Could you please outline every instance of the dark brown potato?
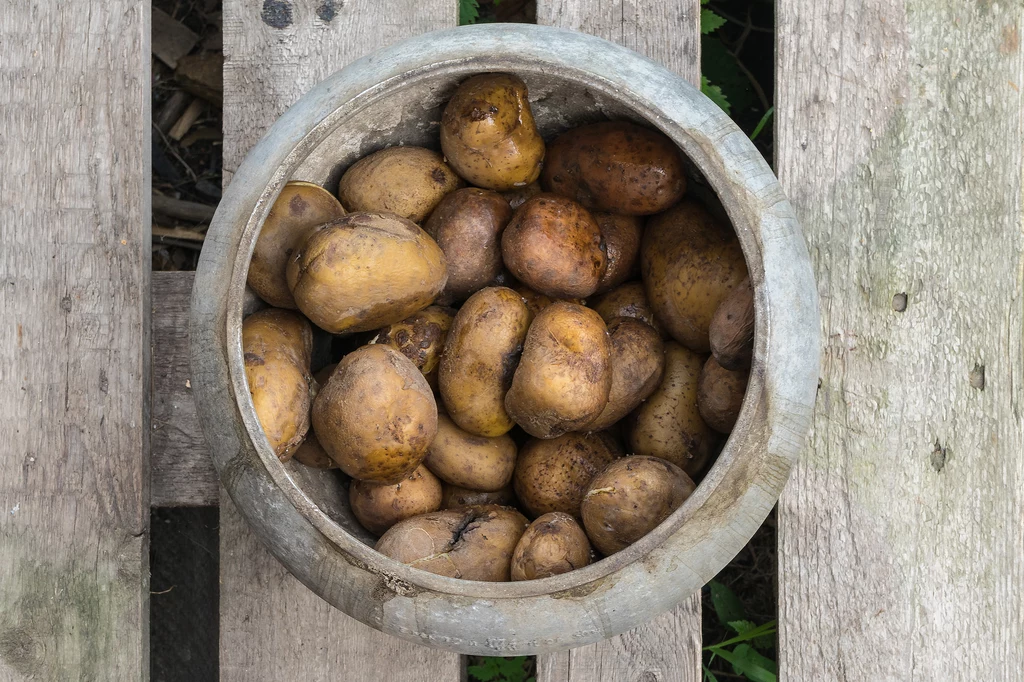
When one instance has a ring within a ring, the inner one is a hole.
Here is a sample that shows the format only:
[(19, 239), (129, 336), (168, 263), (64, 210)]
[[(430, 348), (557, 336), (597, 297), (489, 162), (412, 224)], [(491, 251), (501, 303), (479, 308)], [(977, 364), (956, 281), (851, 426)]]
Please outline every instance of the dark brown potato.
[(656, 318), (647, 300), (642, 282), (628, 282), (590, 301), (589, 306), (597, 312), (608, 323), (618, 317), (630, 317), (638, 319), (650, 325), (658, 332), (662, 339), (669, 339), (668, 335)]
[(608, 327), (611, 346), (611, 364), (612, 378), (608, 401), (604, 409), (596, 419), (586, 426), (584, 430), (595, 431), (608, 428), (633, 411), (657, 389), (663, 377), (665, 361), (663, 342), (656, 331), (649, 325), (635, 318), (621, 317), (613, 320)]
[(471, 184), (482, 188), (504, 191), (530, 184), (538, 178), (545, 153), (544, 144), (535, 126), (525, 83), (519, 77), (509, 74), (482, 74), (468, 79), (459, 86), (442, 115), (440, 135), (441, 146), (445, 156), (458, 173)]
[(600, 280), (596, 293), (608, 292), (628, 280), (639, 276), (639, 254), (643, 223), (641, 217), (594, 212), (591, 214), (599, 226), (608, 261), (607, 268)]
[(516, 502), (513, 488), (510, 484), (498, 491), (491, 492), (477, 491), (445, 483), (442, 483), (442, 498), (441, 509), (448, 509), (457, 507), (477, 505), (487, 505), (514, 506)]
[(612, 380), (609, 338), (605, 324), (597, 313), (580, 305), (559, 301), (541, 311), (530, 325), (519, 364), (505, 399), (505, 407), (512, 419), (526, 431), (537, 438), (553, 438), (584, 427), (601, 414), (607, 404)]
[(612, 463), (593, 479), (581, 505), (583, 523), (590, 540), (601, 553), (608, 556), (624, 549), (641, 538), (656, 527), (677, 509), (695, 490), (695, 485), (688, 475), (675, 465), (662, 459), (637, 455), (623, 458)]
[(440, 509), (442, 493), (440, 482), (425, 466), (421, 465), (401, 481), (395, 484), (383, 484), (354, 480), (349, 489), (349, 499), (352, 512), (361, 525), (375, 535), (381, 535), (394, 525), (402, 520)]
[(657, 318), (676, 341), (697, 352), (706, 353), (710, 351), (709, 326), (714, 313), (731, 291), (747, 277), (747, 268), (737, 237), (728, 225), (722, 224), (697, 202), (687, 201), (649, 220), (643, 236), (641, 251), (641, 269), (647, 298)]
[(752, 360), (755, 326), (755, 317), (753, 291), (748, 277), (742, 282), (722, 301), (711, 320), (709, 328), (709, 337), (711, 352), (722, 367), (729, 370), (737, 370), (749, 368)]
[(682, 198), (686, 184), (681, 152), (665, 134), (625, 121), (614, 121), (586, 125), (566, 132), (551, 143), (541, 180), (544, 189), (576, 200), (589, 209), (605, 212), (632, 215), (648, 215), (664, 211)]
[(602, 247), (601, 231), (596, 221), (582, 206), (566, 198), (548, 194), (540, 194), (525, 202), (516, 212), (502, 235), (501, 250), (505, 265), (516, 278), (535, 291), (554, 298), (583, 298), (594, 293), (607, 267), (607, 257)]
[(424, 377), (412, 362), (398, 351), (384, 345), (367, 345), (346, 355), (316, 397), (312, 414), (313, 426), (323, 447), (345, 473), (357, 479), (383, 483), (397, 483), (417, 468), (424, 458), (437, 430), (437, 410), (434, 397)]
[(438, 417), (438, 431), (428, 450), (425, 465), (442, 480), (449, 484), (480, 491), (499, 491), (510, 483), (515, 463), (517, 447), (507, 434), (495, 437), (478, 436), (462, 430), (442, 412)]
[(407, 519), (395, 525), (382, 536), (375, 547), (377, 551), (397, 561), (428, 572), (461, 579), (497, 582), (509, 580), (512, 553), (528, 524), (526, 519), (516, 510), (490, 505), (464, 507), (434, 512)]
[(533, 182), (525, 186), (515, 188), (501, 193), (514, 211), (529, 199), (541, 193), (543, 190), (538, 182)]
[(391, 212), (418, 224), (426, 219), (445, 195), (462, 186), (463, 182), (444, 161), (439, 153), (425, 148), (410, 146), (397, 146), (381, 150), (362, 158), (346, 170), (339, 183), (338, 197), (348, 211)]
[(440, 359), (455, 313), (454, 309), (437, 306), (430, 306), (413, 314), (402, 321), (385, 327), (378, 332), (369, 343), (387, 345), (397, 350), (407, 357), (418, 367), (425, 377), (432, 390), (437, 390), (437, 376)]
[(512, 210), (507, 201), (496, 192), (475, 188), (464, 188), (447, 195), (437, 206), (424, 226), (424, 230), (433, 238), (444, 253), (448, 264), (448, 279), (444, 291), (460, 302), (490, 283), (499, 275), (503, 267), (500, 243), (500, 235), (512, 217)]
[(510, 578), (514, 581), (539, 579), (561, 574), (588, 565), (591, 558), (591, 549), (589, 541), (584, 531), (572, 516), (558, 512), (553, 512), (541, 516), (531, 523), (517, 545), (513, 554)]
[(613, 439), (601, 433), (570, 433), (551, 440), (532, 439), (521, 448), (515, 469), (513, 484), (517, 496), (525, 512), (533, 518), (555, 511), (566, 513), (576, 518), (580, 518), (580, 504), (594, 476), (624, 452)]
[(400, 321), (429, 305), (444, 288), (446, 280), (446, 261), (443, 253), (434, 241), (415, 224), (396, 215), (384, 213), (352, 213), (315, 231), (289, 263), (287, 275), (290, 288), (301, 311), (320, 328), (335, 334), (373, 330)]
[(331, 193), (312, 183), (292, 181), (286, 184), (267, 215), (257, 239), (249, 266), (247, 284), (262, 299), (272, 306), (293, 309), (297, 307), (286, 280), (286, 268), (290, 255), (304, 243), (309, 234), (319, 226), (342, 217), (346, 213), (338, 201)]
[(740, 413), (748, 382), (749, 374), (747, 370), (729, 370), (722, 367), (712, 355), (706, 362), (699, 378), (697, 401), (701, 417), (713, 429), (724, 434), (730, 434)]

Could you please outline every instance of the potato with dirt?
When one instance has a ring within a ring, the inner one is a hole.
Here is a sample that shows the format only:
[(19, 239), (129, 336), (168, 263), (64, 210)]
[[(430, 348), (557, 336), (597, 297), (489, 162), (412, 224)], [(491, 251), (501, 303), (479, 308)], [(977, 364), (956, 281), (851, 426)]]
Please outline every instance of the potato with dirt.
[(531, 523), (522, 536), (513, 553), (510, 578), (514, 581), (540, 579), (565, 573), (588, 565), (591, 560), (591, 548), (590, 543), (584, 531), (572, 516), (559, 512), (552, 512), (539, 517)]
[(353, 514), (362, 526), (375, 535), (381, 535), (398, 522), (408, 518), (439, 510), (441, 506), (442, 491), (440, 482), (425, 466), (421, 465), (402, 480), (394, 484), (386, 484), (355, 480), (351, 484), (349, 490), (349, 501)]
[(428, 469), (444, 482), (461, 487), (484, 492), (499, 491), (510, 483), (514, 469), (517, 449), (515, 443), (508, 434), (492, 437), (477, 436), (461, 429), (445, 414), (439, 413), (437, 434), (430, 446), (424, 462)]
[[(320, 444), (314, 430), (310, 427), (304, 441), (294, 453), (294, 460), (308, 467), (322, 469), (337, 469), (337, 465), (326, 452)], [(310, 385), (310, 411), (320, 388), (324, 386), (338, 364), (334, 363), (324, 367), (314, 375)]]
[(610, 427), (631, 413), (659, 387), (663, 376), (665, 363), (664, 344), (656, 331), (649, 325), (635, 318), (621, 317), (613, 320), (608, 326), (611, 350), (610, 360), (612, 377), (608, 400), (605, 407), (599, 416), (583, 428), (588, 431), (599, 431)]
[(643, 537), (673, 513), (695, 491), (695, 484), (688, 475), (672, 463), (659, 458), (635, 455), (616, 460), (594, 477), (581, 505), (582, 520), (587, 534), (596, 549), (606, 556), (619, 552)]
[(529, 434), (538, 438), (553, 438), (584, 427), (598, 417), (607, 405), (612, 380), (611, 347), (606, 325), (596, 312), (576, 304), (559, 301), (540, 311), (529, 327), (520, 361), (505, 399), (505, 407), (510, 417)]
[(397, 483), (414, 471), (421, 463), (437, 431), (437, 409), (433, 393), (419, 369), (406, 357), (392, 348), (378, 344), (364, 346), (346, 355), (317, 395), (313, 405), (312, 417), (313, 427), (323, 448), (343, 472), (356, 479), (384, 483)]
[(709, 326), (709, 341), (712, 354), (723, 368), (730, 370), (739, 370), (749, 368), (752, 360), (755, 328), (755, 316), (753, 291), (749, 277), (742, 282), (724, 299), (715, 312)]
[(739, 242), (731, 227), (715, 218), (705, 207), (695, 201), (686, 201), (648, 220), (641, 246), (641, 271), (647, 298), (658, 320), (675, 340), (696, 352), (705, 353), (710, 351), (709, 329), (712, 318), (720, 305), (747, 276), (747, 268)]
[(420, 369), (432, 390), (437, 390), (437, 377), (440, 359), (456, 310), (439, 306), (430, 306), (398, 322), (384, 327), (368, 342), (372, 344), (380, 344), (389, 346), (400, 352), (408, 358)]
[(433, 512), (404, 520), (391, 527), (380, 539), (374, 548), (379, 552), (399, 562), (438, 575), (469, 580), (500, 582), (509, 580), (512, 554), (528, 523), (520, 513), (512, 509), (491, 505), (480, 505)]
[(623, 284), (612, 290), (589, 301), (588, 305), (597, 312), (607, 324), (617, 317), (630, 317), (638, 319), (652, 326), (659, 334), (662, 339), (669, 339), (668, 334), (655, 317), (646, 296), (642, 282), (635, 281)]
[(566, 300), (567, 302), (585, 305), (584, 299), (553, 299), (550, 297), (532, 290), (525, 286), (520, 284), (514, 288), (526, 304), (530, 314), (530, 321), (532, 321), (540, 311), (549, 306), (557, 300)]
[(607, 267), (598, 284), (597, 294), (608, 292), (629, 280), (639, 276), (639, 253), (644, 219), (636, 216), (620, 215), (610, 213), (592, 212), (591, 214), (599, 226), (607, 258)]
[(591, 479), (613, 461), (624, 454), (622, 448), (611, 436), (599, 433), (569, 433), (551, 440), (531, 439), (520, 449), (513, 478), (513, 487), (524, 511), (533, 519), (550, 512), (561, 512), (580, 518), (580, 504), (590, 484)]
[(446, 106), (441, 119), (440, 140), (443, 153), (456, 172), (474, 186), (497, 191), (505, 191), (527, 186), (539, 177), (545, 153), (544, 143), (535, 125), (525, 83), (513, 74), (492, 73), (474, 76), (461, 83)]
[(607, 121), (577, 127), (561, 135), (550, 144), (541, 182), (544, 189), (575, 200), (590, 210), (627, 215), (651, 215), (668, 209), (683, 197), (687, 185), (681, 152), (672, 140), (661, 132), (626, 121)]
[(317, 230), (293, 256), (287, 269), (288, 283), (299, 309), (317, 326), (334, 334), (370, 331), (398, 322), (431, 304), (446, 285), (447, 266), (444, 254), (434, 241), (414, 223), (393, 214), (353, 212)]
[(514, 506), (516, 502), (514, 491), (510, 484), (497, 491), (478, 491), (449, 484), (442, 482), (442, 496), (441, 509), (448, 509), (458, 507), (490, 504), (502, 506)]
[(357, 161), (345, 171), (339, 183), (338, 196), (346, 210), (364, 212), (390, 212), (416, 223), (424, 221), (446, 195), (463, 186), (463, 182), (436, 151), (414, 146), (394, 146), (373, 153)]
[(543, 192), (539, 183), (535, 181), (526, 186), (514, 188), (500, 193), (506, 200), (514, 211), (529, 199)]
[(749, 370), (729, 370), (722, 367), (712, 355), (706, 362), (699, 378), (697, 400), (699, 411), (705, 422), (713, 429), (723, 434), (730, 434), (738, 418), (746, 391), (749, 377)]

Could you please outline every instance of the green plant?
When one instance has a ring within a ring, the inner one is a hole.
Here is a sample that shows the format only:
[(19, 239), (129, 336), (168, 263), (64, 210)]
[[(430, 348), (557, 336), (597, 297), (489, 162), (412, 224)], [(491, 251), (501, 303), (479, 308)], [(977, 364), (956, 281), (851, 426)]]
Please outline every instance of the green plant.
[(459, 0), (459, 25), (475, 24), (479, 17), (479, 0)]
[(535, 682), (535, 678), (531, 672), (530, 658), (524, 656), (509, 658), (501, 658), (483, 657), (471, 660), (471, 664), (466, 668), (471, 680), (475, 682)]
[[(709, 585), (711, 599), (716, 615), (721, 623), (736, 632), (736, 636), (703, 648), (707, 659), (703, 666), (705, 682), (719, 682), (712, 667), (718, 658), (732, 666), (732, 675), (754, 682), (777, 682), (777, 663), (764, 654), (773, 652), (775, 645), (776, 621), (771, 621), (758, 625), (746, 618), (743, 604), (727, 586), (712, 580)], [(723, 672), (719, 667), (719, 675)]]

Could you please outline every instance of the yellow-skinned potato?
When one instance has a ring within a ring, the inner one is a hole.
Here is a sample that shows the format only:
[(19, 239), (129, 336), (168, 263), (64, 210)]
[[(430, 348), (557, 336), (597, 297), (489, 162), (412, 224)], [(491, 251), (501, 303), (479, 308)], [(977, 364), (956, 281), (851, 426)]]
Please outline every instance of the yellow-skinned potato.
[(498, 491), (508, 485), (511, 480), (516, 458), (516, 444), (507, 434), (495, 437), (476, 436), (461, 429), (443, 413), (438, 415), (438, 425), (437, 434), (430, 446), (424, 463), (436, 476), (447, 483), (461, 487), (486, 492)]
[(446, 261), (443, 253), (434, 241), (415, 224), (396, 215), (383, 213), (351, 213), (315, 231), (289, 263), (287, 273), (289, 285), (299, 309), (320, 328), (332, 333), (368, 331), (398, 322), (429, 305), (443, 289), (446, 281)]
[(662, 339), (669, 339), (668, 334), (655, 317), (646, 296), (642, 282), (628, 282), (590, 301), (588, 306), (598, 312), (607, 324), (617, 317), (630, 317), (638, 319), (650, 325), (658, 332)]
[(366, 345), (346, 355), (315, 398), (312, 414), (313, 427), (323, 448), (346, 474), (356, 479), (384, 483), (397, 483), (417, 468), (424, 458), (437, 430), (437, 410), (434, 397), (423, 375), (409, 359), (394, 349), (384, 345)]
[(485, 505), (514, 506), (516, 501), (514, 491), (510, 484), (497, 491), (478, 491), (442, 482), (442, 498), (441, 509), (447, 509), (466, 506)]
[(643, 236), (641, 251), (641, 270), (647, 298), (657, 318), (675, 340), (697, 352), (706, 353), (710, 351), (709, 328), (714, 313), (731, 291), (747, 277), (747, 268), (737, 237), (730, 227), (720, 222), (698, 203), (688, 200), (649, 220)]
[(535, 438), (552, 438), (585, 427), (601, 413), (607, 404), (612, 380), (609, 337), (604, 322), (596, 312), (576, 304), (559, 301), (542, 310), (530, 325), (519, 364), (505, 399), (506, 410), (513, 420)]
[(509, 581), (512, 554), (528, 523), (516, 510), (490, 505), (457, 508), (430, 513), (407, 519), (396, 524), (381, 537), (375, 548), (379, 552), (397, 561), (422, 570), (444, 576), (464, 579), (496, 582)]
[(503, 287), (489, 287), (478, 292), (469, 298), (456, 315), (447, 339), (439, 370), (439, 390), (448, 414), (460, 428), (475, 435), (493, 437), (507, 433), (514, 424), (505, 407), (505, 397), (517, 366), (529, 323), (529, 315), (526, 305), (516, 291)]
[(580, 504), (594, 476), (624, 453), (614, 439), (602, 433), (570, 433), (557, 438), (548, 440), (532, 439), (521, 448), (513, 477), (513, 486), (524, 511), (533, 518), (555, 511), (566, 513), (576, 518), (580, 517)]
[(572, 516), (557, 511), (541, 516), (531, 523), (517, 545), (512, 557), (511, 576), (512, 581), (539, 579), (561, 574), (588, 565), (591, 559), (591, 549), (589, 541), (584, 531)]
[(380, 150), (357, 161), (344, 173), (339, 183), (338, 197), (348, 211), (391, 212), (418, 224), (426, 219), (445, 195), (462, 186), (462, 181), (445, 162), (439, 153), (422, 147), (398, 146)]
[(638, 260), (643, 224), (641, 217), (608, 213), (592, 212), (592, 216), (599, 226), (607, 258), (607, 267), (599, 282), (596, 293), (608, 292), (639, 274)]
[[(530, 314), (530, 322), (534, 319), (539, 312), (553, 303), (557, 300), (545, 295), (534, 291), (521, 284), (515, 287), (516, 292), (520, 295), (526, 304)], [(582, 299), (564, 299), (569, 302), (584, 305), (585, 301)]]
[(304, 243), (309, 234), (319, 226), (342, 217), (345, 212), (338, 200), (320, 186), (311, 183), (294, 181), (286, 184), (270, 210), (257, 238), (247, 276), (247, 284), (258, 296), (272, 306), (293, 309), (297, 307), (286, 280), (286, 265), (291, 254)]
[(445, 156), (454, 169), (473, 186), (499, 191), (505, 191), (530, 184), (539, 177), (544, 156), (544, 144), (535, 126), (525, 83), (519, 77), (509, 74), (482, 74), (468, 79), (460, 85), (446, 107), (442, 116), (440, 134), (441, 146)]
[[(305, 466), (323, 469), (337, 469), (337, 465), (330, 457), (320, 444), (314, 430), (310, 428), (304, 441), (294, 454), (294, 459)], [(333, 363), (322, 368), (314, 375), (310, 388), (310, 411), (321, 386), (326, 384), (338, 363)]]
[(664, 345), (658, 333), (649, 325), (635, 318), (622, 317), (614, 319), (608, 326), (611, 346), (611, 366), (612, 378), (608, 401), (604, 409), (596, 419), (586, 426), (585, 430), (600, 430), (608, 428), (629, 414), (653, 393), (661, 383), (665, 364)]
[(380, 330), (369, 343), (387, 345), (397, 350), (410, 359), (424, 375), (432, 390), (437, 390), (437, 376), (440, 359), (455, 313), (454, 309), (438, 306), (431, 306), (413, 314), (401, 322), (389, 325)]
[(699, 379), (704, 363), (704, 357), (672, 341), (665, 344), (665, 367), (662, 382), (650, 397), (636, 410), (629, 444), (635, 454), (659, 457), (679, 466), (690, 476), (696, 475), (708, 460), (717, 438), (700, 415), (697, 400)]
[(605, 212), (632, 215), (648, 215), (664, 211), (681, 199), (685, 192), (686, 183), (681, 152), (665, 134), (625, 121), (610, 121), (585, 125), (566, 132), (551, 143), (541, 180), (544, 189), (576, 200), (589, 209)]
[(401, 481), (395, 484), (382, 484), (356, 480), (352, 481), (349, 491), (349, 501), (353, 514), (362, 526), (375, 535), (381, 535), (394, 525), (402, 520), (438, 510), (441, 505), (441, 483), (425, 466), (421, 465)]
[(730, 434), (738, 418), (747, 387), (749, 376), (749, 370), (729, 370), (722, 367), (713, 356), (706, 361), (699, 380), (697, 400), (700, 413), (705, 422), (713, 429), (724, 434)]

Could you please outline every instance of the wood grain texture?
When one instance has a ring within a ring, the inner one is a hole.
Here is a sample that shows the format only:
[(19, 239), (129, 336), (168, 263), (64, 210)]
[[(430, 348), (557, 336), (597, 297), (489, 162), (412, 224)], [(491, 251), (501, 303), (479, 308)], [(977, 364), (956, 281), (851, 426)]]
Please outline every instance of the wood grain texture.
[(779, 176), (801, 217), (816, 270), (822, 304), (822, 373), (811, 442), (780, 503), (780, 673), (783, 680), (1018, 680), (1024, 667), (1024, 536), (1024, 424), (1021, 414), (1024, 379), (1021, 199), (1024, 65), (1020, 51), (1021, 5), (983, 0), (781, 0), (779, 7), (777, 138)]
[[(221, 511), (221, 678), (222, 682), (291, 679), (353, 679), (371, 681), (454, 682), (460, 679), (462, 666), (459, 656), (404, 643), (361, 624), (327, 604), (292, 577), (257, 541), (224, 493)], [(455, 25), (457, 5), (453, 0), (401, 0), (384, 4), (373, 0), (280, 2), (255, 3), (229, 0), (224, 3), (225, 81), (224, 116), (224, 168), (227, 181), (246, 153), (276, 118), (308, 89), (334, 71), (365, 54), (410, 35)]]
[[(615, 679), (695, 682), (701, 679), (701, 621), (700, 594), (695, 594), (691, 599), (649, 623), (617, 637), (562, 653), (537, 657), (538, 682), (596, 682)], [(698, 0), (641, 2), (622, 0), (539, 0), (537, 4), (537, 22), (586, 32), (618, 43), (664, 64), (693, 83), (698, 83), (700, 76), (699, 38), (699, 4)]]
[(0, 14), (0, 242), (0, 460), (0, 680), (136, 680), (148, 677), (149, 380), (150, 62), (149, 4), (122, 0), (87, 0), (73, 3), (3, 3)]

